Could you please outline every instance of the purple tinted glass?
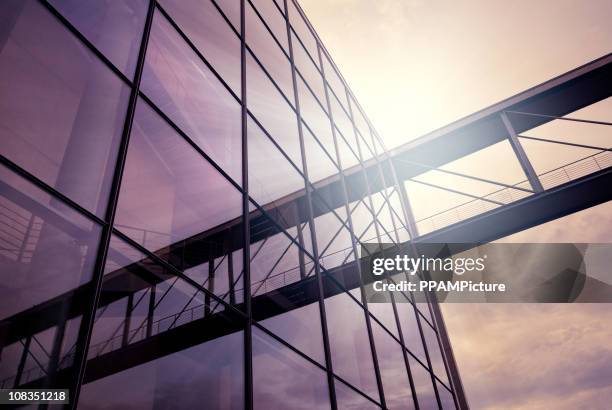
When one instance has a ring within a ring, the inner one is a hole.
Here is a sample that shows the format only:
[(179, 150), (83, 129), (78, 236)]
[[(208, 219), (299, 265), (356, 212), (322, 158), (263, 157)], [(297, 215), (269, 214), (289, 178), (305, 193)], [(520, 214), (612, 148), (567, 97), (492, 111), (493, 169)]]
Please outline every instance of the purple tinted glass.
[(429, 410), (434, 410), (439, 409), (430, 374), (425, 368), (415, 361), (410, 358), (409, 362), (412, 376), (419, 406), (420, 409)]
[(344, 292), (325, 300), (325, 304), (334, 372), (378, 401), (378, 392), (375, 377), (371, 350), (368, 339), (364, 313), (363, 309), (352, 299)]
[[(299, 173), (282, 154), (272, 142), (263, 132), (257, 124), (249, 118), (247, 129), (248, 129), (249, 181), (249, 194), (258, 203), (263, 206), (295, 192), (304, 190), (305, 183), (303, 178)], [(281, 178), (277, 177), (280, 175), (284, 176)]]
[(297, 125), (297, 120), (295, 112), (282, 96), (252, 57), (247, 54), (247, 88), (248, 96), (247, 98), (249, 110), (289, 157), (296, 166), (301, 170), (302, 164)]
[(151, 251), (155, 251), (197, 234), (207, 236), (211, 229), (226, 223), (240, 223), (242, 195), (211, 165), (152, 110), (142, 99), (137, 106), (116, 215), (116, 226), (125, 233)]
[(380, 409), (380, 407), (370, 401), (362, 395), (349, 387), (344, 383), (337, 379), (336, 378), (335, 383), (336, 398), (339, 409), (354, 410), (361, 410)]
[(70, 33), (53, 15), (37, 2), (0, 2), (0, 23), (4, 37), (0, 39), (0, 153), (99, 216), (104, 215), (108, 195), (115, 165), (117, 150), (123, 127), (129, 89)]
[(241, 112), (240, 105), (236, 100), (181, 37), (178, 33), (161, 14), (157, 13), (154, 18), (143, 74), (141, 88), (148, 97), (176, 124), (191, 138), (220, 166), (237, 182), (241, 182)]
[(253, 8), (247, 2), (246, 15), (246, 25), (247, 31), (246, 40), (247, 44), (253, 53), (262, 64), (267, 72), (273, 79), (287, 99), (294, 105), (293, 86), (290, 62), (287, 56), (279, 46), (261, 20), (256, 14)]
[(325, 372), (266, 334), (257, 328), (253, 328), (253, 408), (258, 409), (326, 409), (330, 408), (327, 380)]
[[(240, 96), (241, 84), (240, 40), (211, 1), (190, 0), (164, 0), (159, 2), (207, 60), (229, 85), (236, 95)], [(227, 0), (220, 3), (232, 3)]]
[(91, 277), (95, 262), (101, 228), (7, 169), (0, 166), (0, 240), (2, 244), (0, 268), (0, 281), (3, 285), (0, 289), (0, 319), (4, 319), (16, 313), (47, 301), (86, 283)]
[(108, 2), (88, 0), (51, 0), (52, 5), (68, 20), (98, 49), (118, 68), (129, 78), (133, 77), (140, 46), (144, 24), (147, 12), (148, 0), (116, 0)]
[[(173, 408), (182, 409), (199, 408), (206, 402), (206, 408), (238, 410), (244, 408), (243, 332), (236, 332), (165, 356), (161, 354), (160, 347), (155, 349), (157, 358), (103, 378), (92, 368), (88, 367), (86, 379), (88, 383), (83, 385), (79, 401), (79, 409), (98, 409), (102, 401), (109, 408), (123, 408), (128, 403), (135, 408), (146, 410)], [(119, 364), (120, 360), (112, 363)]]
[(386, 404), (389, 409), (393, 409), (412, 408), (408, 405), (412, 400), (409, 380), (402, 351), (401, 345), (376, 323), (372, 322), (372, 329), (377, 353), (377, 357), (382, 380)]

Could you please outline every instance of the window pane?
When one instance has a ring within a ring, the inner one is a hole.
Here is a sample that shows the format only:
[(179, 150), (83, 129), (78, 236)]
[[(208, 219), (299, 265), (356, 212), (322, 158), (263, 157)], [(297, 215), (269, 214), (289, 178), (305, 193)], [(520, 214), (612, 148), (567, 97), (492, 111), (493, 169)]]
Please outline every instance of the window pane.
[(195, 235), (205, 236), (214, 234), (213, 228), (228, 222), (238, 226), (242, 210), (241, 206), (242, 196), (237, 190), (167, 124), (143, 101), (138, 101), (119, 199), (116, 220), (116, 226), (125, 233), (151, 251), (155, 251)]
[(240, 105), (182, 39), (170, 24), (161, 14), (157, 13), (154, 18), (141, 87), (145, 94), (237, 182), (241, 182), (241, 112)]
[(326, 53), (322, 52), (323, 69), (324, 69), (325, 78), (330, 86), (332, 91), (341, 103), (342, 105), (346, 106), (347, 104), (345, 87), (339, 75), (336, 70), (333, 66), (331, 62)]
[[(66, 369), (72, 366), (74, 349), (82, 311), (89, 307), (82, 300), (87, 289), (84, 285), (90, 280), (94, 268), (100, 235), (100, 227), (6, 168), (0, 165), (0, 267), (0, 319), (3, 324), (3, 333), (0, 343), (0, 385), (4, 388), (11, 388), (32, 382), (40, 384), (49, 383), (49, 376), (59, 369)], [(53, 357), (55, 343), (59, 343), (58, 357)], [(16, 365), (24, 358), (22, 372)], [(23, 347), (15, 348), (14, 343), (18, 343)], [(65, 374), (70, 377), (70, 370)]]
[(339, 173), (339, 169), (314, 137), (307, 127), (303, 127), (303, 134), (308, 171), (309, 180), (313, 183), (324, 179), (325, 178)]
[(0, 268), (0, 281), (3, 285), (0, 295), (0, 318), (5, 319), (19, 312), (41, 303), (84, 284), (90, 279), (94, 266), (101, 228), (68, 207), (2, 166), (0, 170), (0, 240), (2, 244)]
[[(299, 191), (303, 191), (305, 186), (304, 179), (263, 132), (257, 124), (249, 118), (247, 128), (248, 132), (249, 180), (249, 195), (261, 205), (265, 205), (282, 198), (289, 194)], [(282, 178), (278, 177), (282, 174)]]
[[(294, 105), (292, 74), (289, 60), (255, 12), (248, 1), (246, 4), (246, 24), (247, 29), (246, 40), (247, 44), (251, 49), (282, 91), (286, 98)], [(286, 33), (278, 33), (286, 39)]]
[(336, 157), (330, 119), (300, 78), (298, 84), (300, 103), (300, 112), (303, 119), (310, 129), (326, 150), (332, 159), (336, 162)]
[(294, 4), (293, 0), (287, 0), (288, 14), (291, 25), (304, 45), (304, 46), (314, 61), (318, 63), (317, 43), (314, 36)]
[(363, 309), (345, 293), (343, 292), (325, 300), (327, 319), (334, 372), (373, 398), (378, 400), (378, 392), (375, 377), (371, 351)]
[(421, 365), (413, 360), (409, 359), (410, 367), (417, 396), (419, 408), (425, 410), (434, 410), (439, 409), (433, 387), (430, 373)]
[[(322, 365), (325, 365), (323, 346), (322, 331), (320, 319), (320, 314), (318, 302), (311, 303), (302, 307), (297, 307), (287, 300), (283, 300), (284, 305), (280, 308), (286, 312), (260, 322), (260, 324)], [(278, 298), (278, 302), (281, 302), (281, 298)]]
[[(427, 363), (424, 352), (423, 345), (419, 329), (416, 321), (415, 312), (412, 304), (405, 300), (400, 303), (395, 304), (397, 309), (405, 345), (414, 355), (424, 363)], [(399, 299), (403, 296), (399, 295), (398, 298), (398, 303)]]
[[(211, 1), (191, 0), (164, 0), (160, 2), (167, 12), (194, 44), (206, 59), (228, 84), (236, 95), (240, 96), (241, 84), (240, 40)], [(230, 3), (225, 0), (220, 3)]]
[(437, 383), (437, 387), (440, 397), (442, 404), (442, 408), (445, 410), (452, 410), (456, 409), (456, 408), (452, 394), (447, 388), (443, 386), (439, 383)]
[(114, 170), (117, 149), (123, 126), (129, 90), (52, 15), (37, 2), (0, 2), (0, 21), (5, 37), (0, 39), (3, 45), (0, 55), (0, 150), (2, 154), (97, 215), (103, 216)]
[[(275, 37), (283, 47), (286, 53), (289, 54), (288, 48), (286, 22), (283, 13), (282, 15), (274, 0), (252, 0), (255, 7), (273, 33)], [(281, 5), (282, 7), (282, 0)]]
[(319, 102), (325, 107), (326, 101), (325, 92), (323, 84), (323, 79), (319, 70), (311, 58), (307, 53), (300, 42), (299, 42), (296, 37), (292, 32), (292, 46), (296, 68), (303, 78), (306, 83), (310, 86)]
[(437, 336), (434, 330), (426, 323), (422, 321), (422, 325), (425, 338), (433, 370), (437, 377), (441, 380), (448, 385), (449, 384), (445, 367)]
[(274, 409), (278, 408), (299, 409), (330, 409), (329, 391), (325, 372), (267, 335), (257, 328), (253, 328), (253, 407), (257, 409)]
[(200, 408), (204, 402), (207, 409), (244, 409), (243, 332), (236, 332), (166, 356), (155, 357), (141, 364), (102, 378), (90, 379), (96, 375), (89, 368), (86, 377), (90, 382), (82, 387), (79, 403), (79, 409), (98, 409), (101, 402), (110, 408), (130, 408), (147, 409), (176, 408)]
[(335, 381), (336, 398), (339, 409), (354, 410), (361, 410), (380, 409), (380, 407), (349, 387), (344, 383), (337, 379)]
[(384, 390), (386, 405), (390, 410), (413, 408), (411, 395), (410, 384), (400, 344), (396, 342), (393, 338), (376, 323), (372, 323), (372, 327), (376, 348), (378, 361)]
[(299, 137), (297, 127), (297, 118), (295, 112), (285, 100), (250, 55), (247, 55), (247, 86), (248, 96), (247, 98), (249, 110), (265, 129), (280, 146), (298, 168), (302, 170), (301, 152), (299, 142)]
[(118, 68), (129, 78), (132, 78), (135, 70), (148, 4), (148, 0), (120, 0), (109, 2), (104, 2), (73, 0), (51, 0), (52, 5), (67, 19), (99, 50)]

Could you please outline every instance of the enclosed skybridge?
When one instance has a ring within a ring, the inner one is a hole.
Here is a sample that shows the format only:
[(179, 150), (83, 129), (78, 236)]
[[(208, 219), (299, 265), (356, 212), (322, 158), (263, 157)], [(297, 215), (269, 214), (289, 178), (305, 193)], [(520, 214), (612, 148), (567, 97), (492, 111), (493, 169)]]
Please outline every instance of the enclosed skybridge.
[[(74, 288), (30, 308), (13, 313), (0, 322), (0, 340), (4, 348), (21, 349), (14, 373), (3, 375), (0, 388), (29, 388), (89, 383), (209, 341), (241, 331), (250, 311), (252, 319), (275, 333), (291, 350), (309, 350), (287, 327), (279, 326), (277, 317), (360, 287), (358, 256), (360, 243), (456, 242), (485, 243), (602, 203), (612, 200), (612, 103), (612, 56), (610, 54), (387, 152), (382, 152), (375, 138), (356, 148), (374, 153), (369, 159), (277, 199), (262, 203), (253, 197), (249, 202), (250, 303), (245, 303), (243, 256), (244, 221), (241, 216), (185, 238), (164, 232), (130, 225), (127, 220), (113, 225), (99, 298), (81, 381), (74, 382), (82, 347), (77, 325), (87, 313), (91, 284), (77, 283)], [(443, 388), (451, 393), (453, 403), (460, 408), (468, 408), (438, 306), (434, 302), (417, 308), (417, 323), (423, 338), (428, 328), (441, 344), (441, 362), (437, 362), (435, 349), (425, 344), (425, 355), (404, 351), (405, 361), (430, 369), (438, 405), (443, 406)], [(35, 246), (46, 235), (35, 215), (40, 204), (3, 181), (2, 188), (11, 199), (0, 204), (2, 230), (12, 233), (6, 249), (18, 255), (14, 263), (36, 263)], [(45, 210), (45, 221), (78, 238), (87, 227), (59, 210), (51, 213)], [(309, 330), (310, 318), (296, 314), (292, 319), (294, 326)], [(386, 326), (375, 314), (368, 316), (368, 335), (372, 339), (372, 326)], [(408, 347), (408, 336), (400, 332), (393, 337)], [(31, 217), (15, 211), (16, 206), (31, 210)], [(345, 376), (336, 380), (351, 387), (354, 383)], [(358, 302), (359, 292), (344, 294)], [(411, 380), (412, 392), (419, 395), (417, 383)], [(327, 304), (328, 316), (334, 306)]]

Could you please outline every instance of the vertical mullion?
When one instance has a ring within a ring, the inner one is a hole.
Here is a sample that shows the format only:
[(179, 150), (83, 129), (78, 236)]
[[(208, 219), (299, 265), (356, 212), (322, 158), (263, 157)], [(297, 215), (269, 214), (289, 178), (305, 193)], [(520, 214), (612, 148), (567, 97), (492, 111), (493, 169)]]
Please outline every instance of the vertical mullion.
[(331, 108), (329, 92), (329, 86), (326, 79), (324, 66), (322, 60), (321, 47), (317, 41), (317, 49), (319, 62), (323, 79), (326, 102), (328, 110), (330, 123), (332, 130), (332, 135), (336, 152), (336, 157), (339, 169), (340, 180), (344, 199), (344, 204), (346, 211), (353, 251), (357, 262), (356, 265), (360, 281), (360, 290), (369, 341), (371, 349), (380, 402), (383, 408), (386, 408), (383, 386), (373, 335), (372, 327), (364, 288), (361, 282), (361, 268), (358, 262), (359, 257), (356, 238), (349, 205), (348, 204), (348, 195), (343, 167), (342, 166), (336, 132), (333, 119), (333, 114)]
[(305, 189), (307, 208), (311, 238), (315, 272), (317, 283), (319, 309), (326, 365), (326, 369), (331, 409), (337, 410), (337, 402), (329, 336), (324, 298), (324, 290), (321, 271), (318, 246), (316, 238), (316, 228), (314, 220), (314, 215), (312, 203), (310, 183), (306, 158), (306, 152), (303, 134), (303, 130), (299, 100), (299, 96), (297, 84), (297, 75), (292, 44), (292, 40), (289, 9), (286, 2), (291, 0), (283, 0), (283, 5), (285, 9), (285, 16), (292, 76), (293, 88), (298, 126), (298, 131), (300, 147), (302, 158), (302, 165), (305, 178)]
[[(410, 387), (414, 405), (416, 410), (419, 410), (419, 407), (416, 395), (416, 391), (407, 353), (405, 342), (402, 331), (401, 323), (394, 296), (392, 292), (389, 292), (391, 299), (394, 317), (398, 331), (404, 363), (409, 380)], [(360, 161), (362, 160), (363, 156), (359, 140), (359, 136), (355, 122), (351, 102), (351, 98), (349, 98), (348, 90), (345, 89), (347, 96), (349, 114), (355, 136)], [(372, 209), (374, 209), (373, 202), (371, 196), (371, 189), (367, 178), (367, 174), (364, 169), (363, 171), (367, 192)], [(380, 241), (380, 236), (378, 232), (378, 228), (376, 228), (379, 241)], [(399, 236), (398, 238), (398, 244), (399, 242)]]
[(242, 155), (242, 188), (243, 238), (244, 245), (243, 254), (243, 268), (244, 272), (243, 279), (244, 299), (245, 313), (247, 317), (244, 332), (244, 386), (245, 390), (244, 404), (245, 410), (252, 410), (253, 406), (253, 371), (252, 348), (252, 312), (250, 268), (250, 236), (248, 167), (247, 104), (246, 49), (246, 0), (240, 0), (240, 14), (241, 70), (241, 121)]
[(95, 316), (100, 296), (105, 263), (112, 232), (112, 227), (114, 222), (123, 172), (125, 164), (130, 137), (144, 64), (156, 4), (156, 0), (151, 0), (148, 7), (147, 14), (143, 30), (136, 68), (121, 139), (117, 157), (116, 166), (111, 186), (106, 212), (106, 223), (102, 228), (100, 243), (93, 276), (89, 283), (90, 301), (89, 309), (85, 309), (80, 327), (76, 345), (74, 366), (76, 373), (72, 385), (74, 393), (68, 408), (76, 409), (80, 392), (84, 377), (88, 350), (95, 320)]

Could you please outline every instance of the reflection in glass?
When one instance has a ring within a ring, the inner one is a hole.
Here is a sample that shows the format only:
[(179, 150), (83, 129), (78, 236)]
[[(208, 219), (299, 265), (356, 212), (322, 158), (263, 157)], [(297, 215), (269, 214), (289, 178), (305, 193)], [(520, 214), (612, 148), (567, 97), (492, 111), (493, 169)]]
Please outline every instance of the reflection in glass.
[[(171, 17), (194, 44), (199, 51), (232, 89), (236, 95), (240, 95), (241, 86), (240, 61), (240, 42), (239, 38), (223, 18), (221, 14), (211, 1), (189, 0), (162, 0), (161, 4)], [(229, 0), (220, 2), (222, 7), (233, 2)]]
[(305, 185), (304, 179), (263, 132), (257, 124), (249, 118), (247, 127), (248, 137), (249, 195), (261, 205), (267, 205), (288, 195), (299, 191), (303, 192)]
[(244, 409), (243, 331), (239, 331), (165, 356), (161, 354), (161, 348), (157, 349), (157, 357), (153, 357), (141, 364), (100, 378), (88, 370), (79, 401), (79, 409), (100, 409), (100, 402), (109, 408), (123, 408), (127, 405), (134, 409), (199, 408), (205, 403), (207, 409)]
[(317, 302), (311, 303), (305, 306), (301, 307), (292, 306), (290, 301), (285, 301), (284, 307), (287, 312), (259, 322), (261, 325), (324, 366), (325, 364), (319, 306)]
[(148, 0), (117, 0), (110, 2), (102, 2), (75, 0), (50, 0), (54, 7), (68, 20), (99, 50), (117, 67), (129, 78), (132, 78), (135, 70), (148, 4)]
[(325, 372), (266, 334), (257, 328), (253, 328), (253, 408), (258, 409), (274, 409), (278, 408), (299, 409), (330, 409), (329, 391)]
[(100, 233), (100, 227), (4, 167), (0, 165), (0, 240), (2, 244), (0, 263), (0, 319), (5, 319), (14, 314), (45, 302), (52, 298), (85, 284), (90, 279), (94, 266)]
[(241, 194), (192, 147), (177, 134), (143, 101), (138, 101), (119, 199), (116, 220), (118, 228), (148, 249), (154, 251), (198, 234), (204, 237), (215, 233), (211, 229), (228, 222), (238, 226), (241, 213)]
[(99, 216), (104, 215), (127, 105), (129, 89), (70, 33), (43, 5), (33, 1), (0, 2), (0, 24), (3, 28), (0, 39), (0, 150), (3, 155)]
[(335, 381), (335, 388), (337, 404), (339, 409), (354, 410), (361, 410), (380, 409), (380, 407), (359, 393), (352, 389), (344, 383), (337, 379)]
[(6, 168), (0, 166), (0, 281), (0, 326), (3, 330), (0, 339), (0, 387), (11, 388), (29, 383), (33, 386), (41, 386), (49, 381), (55, 371), (71, 367), (74, 359), (75, 346), (82, 310), (88, 307), (79, 301), (87, 295), (86, 283), (90, 280), (94, 268), (100, 235), (100, 227)]
[(422, 326), (432, 366), (434, 372), (438, 378), (448, 385), (448, 380), (440, 347), (438, 340), (437, 335), (430, 325), (423, 321), (421, 321)]
[(376, 400), (378, 400), (378, 394), (371, 351), (363, 309), (345, 293), (341, 293), (335, 296), (325, 299), (325, 304), (334, 372)]
[(155, 14), (142, 79), (141, 88), (148, 97), (184, 132), (192, 139), (220, 166), (237, 182), (241, 182), (241, 114), (240, 105), (208, 68), (189, 47), (165, 18), (159, 13)]
[[(280, 88), (285, 97), (294, 105), (293, 87), (290, 62), (287, 55), (276, 42), (270, 33), (252, 7), (247, 1), (245, 13), (247, 33), (246, 36), (246, 42), (257, 58), (263, 65), (266, 71), (270, 74), (274, 81)], [(287, 38), (286, 31), (286, 26), (284, 24), (277, 28), (279, 31), (276, 39), (283, 44), (283, 38), (285, 43)], [(275, 7), (271, 2), (268, 7)]]
[(247, 90), (248, 94), (247, 98), (249, 110), (254, 117), (262, 124), (264, 128), (278, 144), (300, 170), (302, 169), (301, 153), (297, 125), (297, 117), (294, 111), (251, 56), (247, 54)]
[[(409, 350), (413, 354), (424, 363), (427, 363), (420, 333), (416, 319), (414, 309), (411, 303), (404, 299), (401, 303), (396, 303), (396, 307), (397, 309), (405, 345)], [(398, 296), (398, 302), (400, 302), (399, 298), (403, 296)]]
[(389, 334), (380, 327), (377, 323), (373, 322), (372, 329), (376, 348), (378, 363), (381, 375), (387, 408), (392, 410), (399, 409), (414, 408), (411, 404), (412, 400), (409, 380), (400, 344), (395, 341)]
[(425, 410), (435, 410), (439, 408), (434, 390), (430, 373), (425, 368), (415, 361), (409, 358), (409, 362), (413, 380), (415, 389), (417, 396), (419, 408)]

